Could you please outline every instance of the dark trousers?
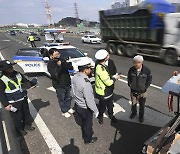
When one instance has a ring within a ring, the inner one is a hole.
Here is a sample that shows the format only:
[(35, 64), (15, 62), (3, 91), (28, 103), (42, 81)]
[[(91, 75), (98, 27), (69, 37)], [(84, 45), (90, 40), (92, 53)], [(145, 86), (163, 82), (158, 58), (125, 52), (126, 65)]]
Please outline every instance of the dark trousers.
[(76, 111), (81, 119), (82, 123), (81, 127), (82, 131), (82, 136), (85, 142), (90, 142), (92, 140), (93, 130), (92, 128), (93, 124), (93, 113), (90, 109), (86, 109), (80, 108), (80, 107), (76, 105), (76, 107), (75, 105)]
[(98, 96), (99, 102), (99, 117), (103, 117), (103, 115), (106, 110), (107, 109), (109, 117), (110, 118), (114, 117), (113, 116), (113, 106), (114, 108), (113, 101), (113, 96), (109, 97), (111, 98), (106, 99), (102, 96)]
[(35, 47), (36, 47), (35, 42), (34, 41), (30, 41), (32, 48)]
[(70, 90), (71, 90), (70, 86), (62, 88), (57, 88), (56, 91), (57, 96), (58, 100), (62, 113), (64, 113), (68, 112), (69, 108), (70, 110), (71, 103), (71, 99)]
[(18, 101), (20, 102), (13, 103), (12, 106), (18, 109), (17, 110), (16, 112), (11, 112), (10, 110), (11, 116), (12, 117), (15, 127), (16, 130), (23, 130), (24, 129), (23, 120), (23, 105), (21, 105), (25, 102), (23, 101)]
[(131, 97), (132, 105), (131, 109), (132, 113), (137, 113), (137, 102), (139, 102), (139, 116), (143, 117), (144, 115), (145, 105), (147, 93), (137, 94), (135, 94), (131, 93)]
[(31, 126), (31, 121), (30, 123), (31, 116), (28, 103), (28, 98), (25, 98), (25, 99), (22, 104), (22, 108), (23, 112), (22, 116), (23, 120), (23, 125), (26, 126)]

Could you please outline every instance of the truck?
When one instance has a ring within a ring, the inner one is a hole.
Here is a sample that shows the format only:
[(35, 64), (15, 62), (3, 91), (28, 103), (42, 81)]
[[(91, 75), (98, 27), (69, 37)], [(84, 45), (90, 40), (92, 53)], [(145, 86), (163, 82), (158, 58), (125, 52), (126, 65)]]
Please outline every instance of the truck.
[(103, 10), (99, 12), (100, 16), (100, 23), (101, 37), (103, 42), (107, 43), (107, 49), (110, 54), (114, 54), (121, 55), (129, 57), (133, 57), (137, 54), (154, 57), (161, 59), (168, 65), (176, 65), (180, 59), (180, 13), (175, 13), (175, 7), (170, 3), (164, 0), (145, 0), (145, 1), (135, 6), (107, 10)]

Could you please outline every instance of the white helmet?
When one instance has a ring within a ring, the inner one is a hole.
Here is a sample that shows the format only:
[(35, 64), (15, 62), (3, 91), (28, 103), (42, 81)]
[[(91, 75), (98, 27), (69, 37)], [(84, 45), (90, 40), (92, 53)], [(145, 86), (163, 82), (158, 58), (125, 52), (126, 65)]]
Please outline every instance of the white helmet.
[(95, 57), (97, 60), (101, 60), (105, 59), (108, 55), (108, 52), (104, 49), (100, 49), (102, 50), (98, 50), (95, 55)]
[(92, 60), (90, 58), (86, 57), (83, 58), (83, 59), (77, 62), (77, 66), (79, 67), (86, 66), (91, 66), (91, 64)]

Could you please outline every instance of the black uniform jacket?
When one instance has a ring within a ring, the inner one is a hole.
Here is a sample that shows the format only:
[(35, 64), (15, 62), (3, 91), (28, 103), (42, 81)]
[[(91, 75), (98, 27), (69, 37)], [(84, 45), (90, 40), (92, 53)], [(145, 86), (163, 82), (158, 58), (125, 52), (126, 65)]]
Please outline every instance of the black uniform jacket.
[(60, 87), (63, 88), (71, 85), (71, 80), (68, 70), (73, 70), (73, 67), (71, 63), (64, 62), (63, 61), (61, 65), (57, 65), (58, 60), (50, 60), (47, 67), (52, 79), (52, 84), (55, 89), (60, 88)]
[(151, 72), (149, 68), (143, 65), (141, 72), (138, 74), (137, 75), (137, 71), (135, 67), (134, 66), (129, 69), (128, 76), (128, 85), (131, 89), (131, 92), (136, 93), (142, 93), (146, 92), (147, 89), (150, 85), (152, 81), (152, 77)]

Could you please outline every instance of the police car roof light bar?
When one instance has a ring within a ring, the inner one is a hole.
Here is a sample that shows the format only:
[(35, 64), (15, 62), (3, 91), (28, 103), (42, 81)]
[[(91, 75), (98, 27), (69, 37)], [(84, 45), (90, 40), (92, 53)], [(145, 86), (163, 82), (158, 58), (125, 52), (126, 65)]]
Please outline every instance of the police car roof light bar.
[(57, 46), (61, 46), (70, 45), (70, 42), (66, 42), (62, 43), (45, 43), (45, 47), (50, 47)]

